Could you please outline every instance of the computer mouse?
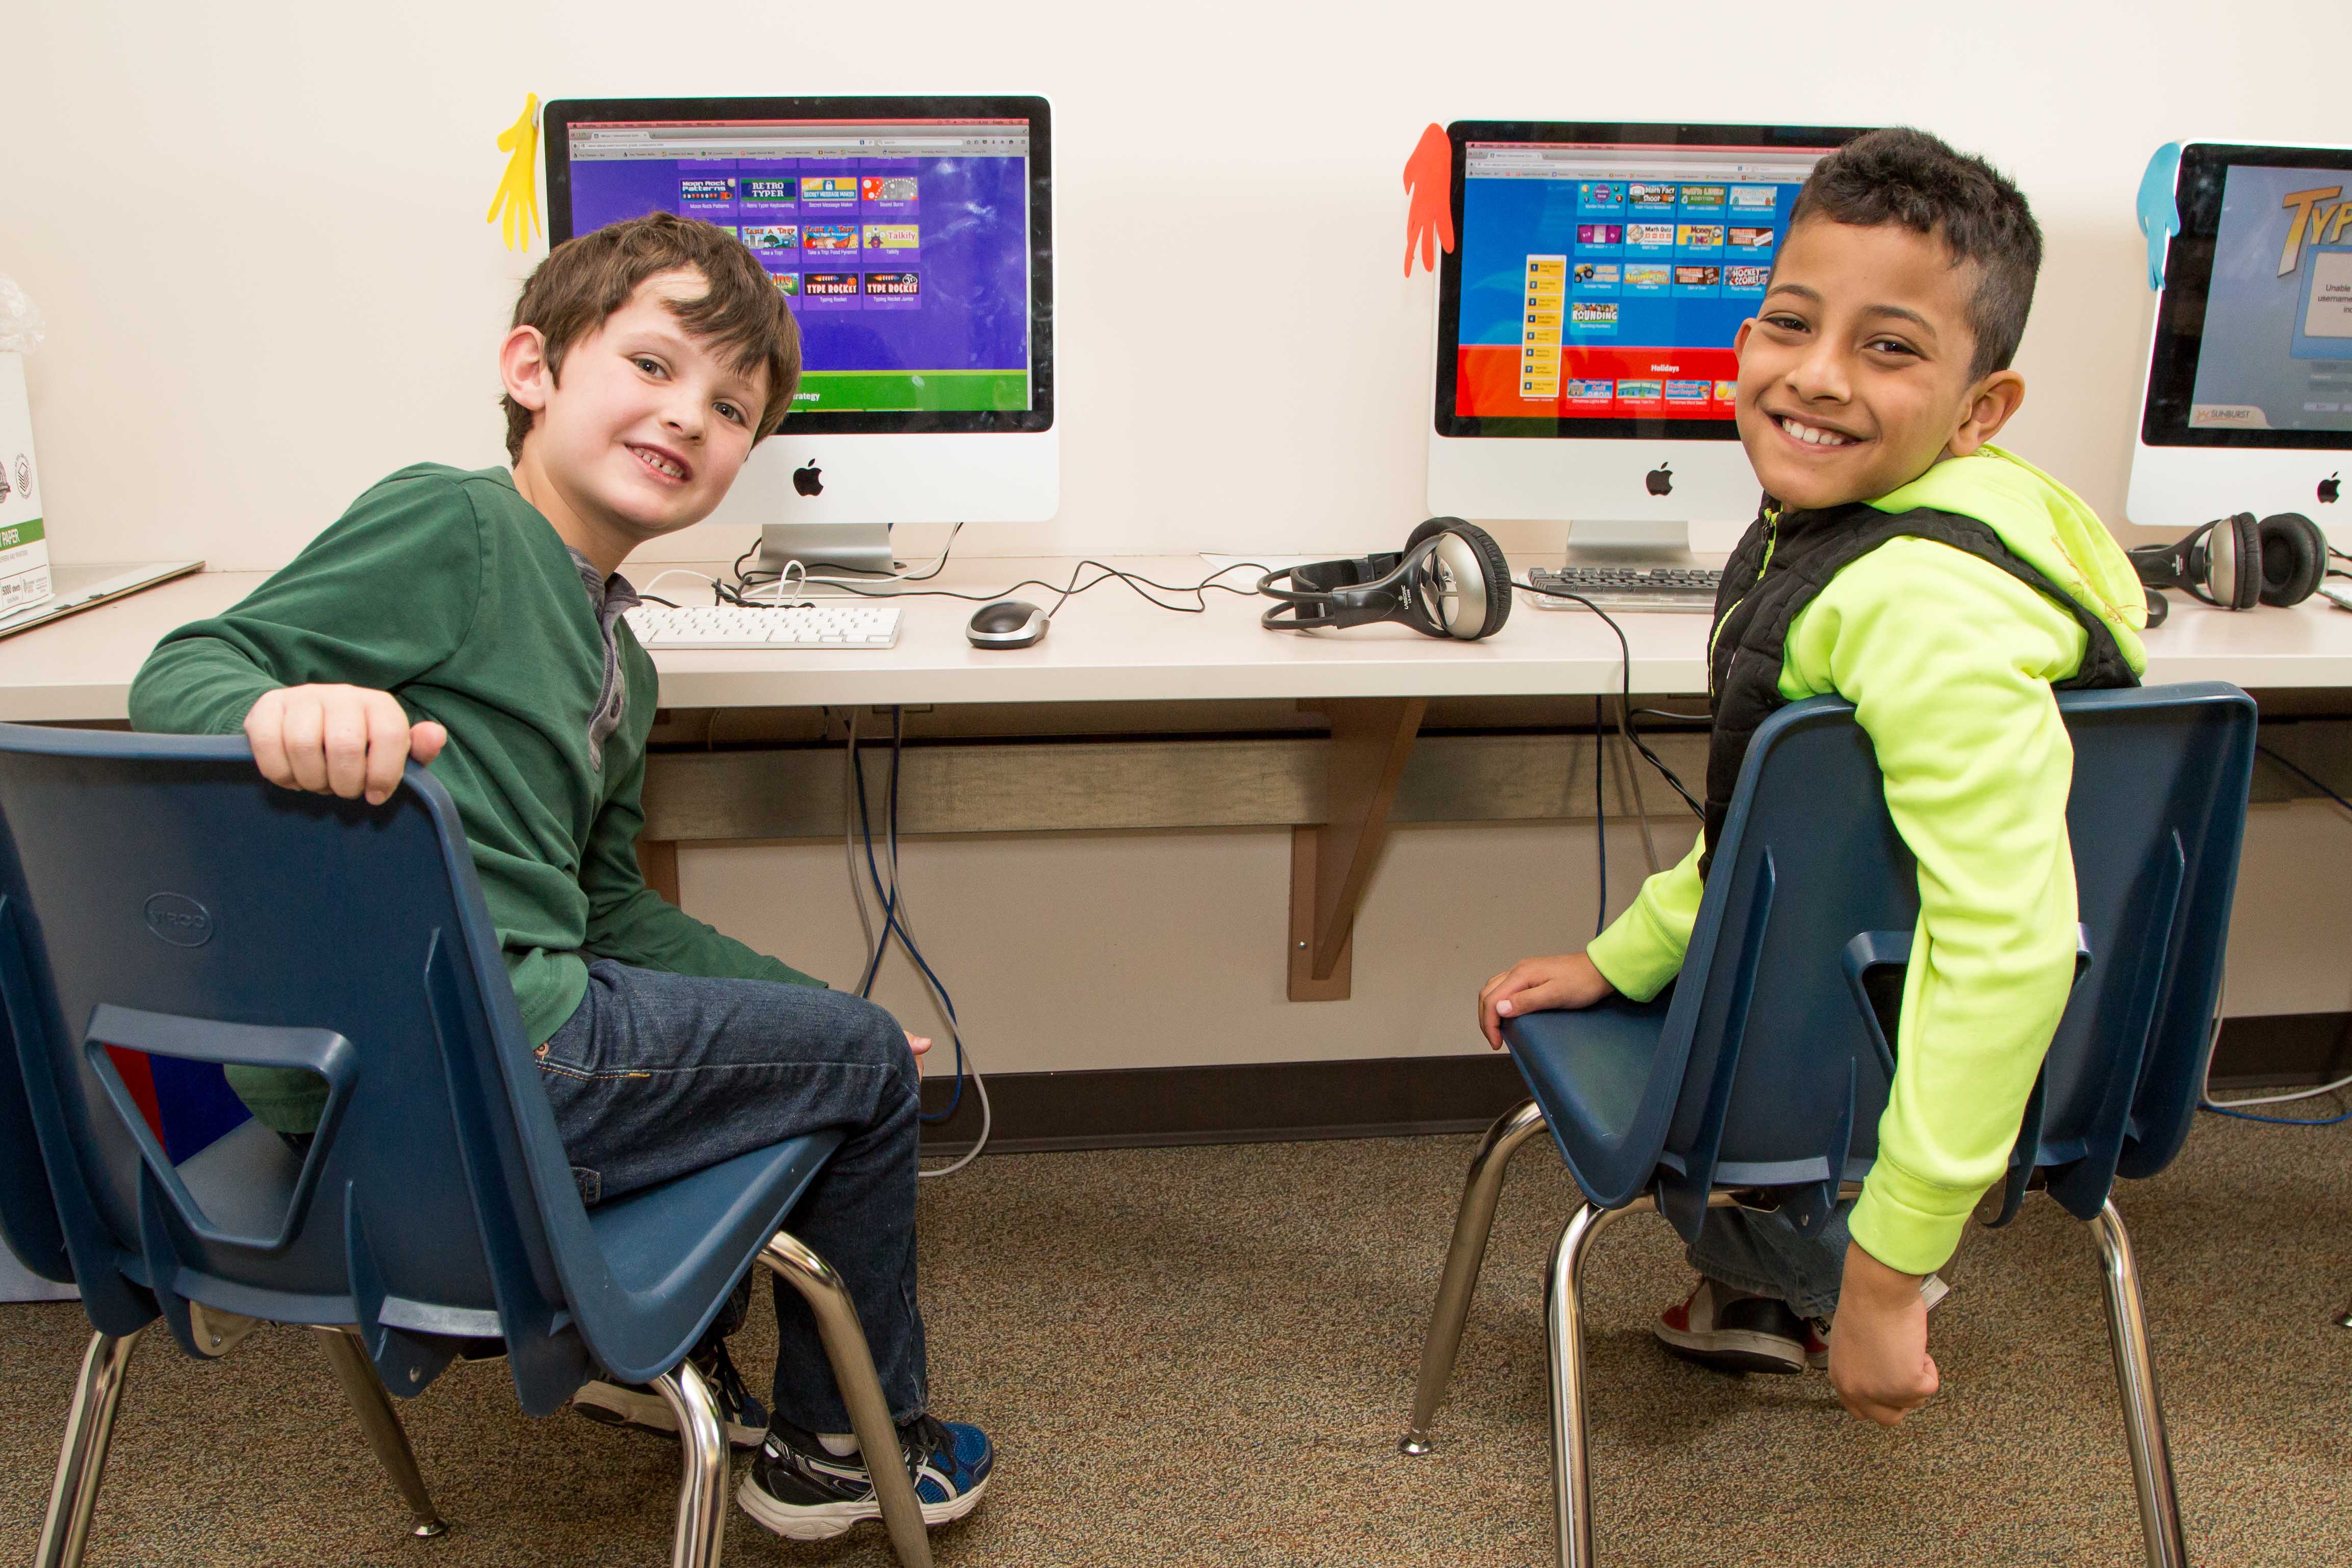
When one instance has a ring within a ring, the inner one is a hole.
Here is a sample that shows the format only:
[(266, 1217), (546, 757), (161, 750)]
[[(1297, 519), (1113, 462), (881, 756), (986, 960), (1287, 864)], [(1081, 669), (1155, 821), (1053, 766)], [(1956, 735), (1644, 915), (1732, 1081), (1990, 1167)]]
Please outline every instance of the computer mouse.
[(1016, 649), (1034, 645), (1043, 638), (1050, 624), (1050, 619), (1039, 607), (1023, 601), (1002, 601), (984, 605), (972, 614), (967, 628), (967, 638), (974, 647), (992, 649)]

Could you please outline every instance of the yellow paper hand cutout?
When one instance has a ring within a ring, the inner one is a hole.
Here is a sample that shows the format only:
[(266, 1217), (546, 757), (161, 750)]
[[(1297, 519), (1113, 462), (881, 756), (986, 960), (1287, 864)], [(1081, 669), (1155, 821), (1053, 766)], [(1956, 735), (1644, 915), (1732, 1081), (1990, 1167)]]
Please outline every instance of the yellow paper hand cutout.
[(509, 154), (508, 165), (491, 202), (486, 222), (503, 223), (504, 243), (509, 249), (527, 249), (540, 226), (535, 176), (539, 134), (537, 119), (540, 101), (534, 94), (529, 94), (521, 115), (497, 137), (497, 147)]

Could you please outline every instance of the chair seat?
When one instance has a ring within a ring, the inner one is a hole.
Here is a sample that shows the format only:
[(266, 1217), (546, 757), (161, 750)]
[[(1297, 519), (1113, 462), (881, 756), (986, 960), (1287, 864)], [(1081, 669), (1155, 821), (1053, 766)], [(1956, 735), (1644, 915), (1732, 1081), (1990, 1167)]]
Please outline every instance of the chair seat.
[(1646, 1090), (1669, 1010), (1670, 992), (1646, 1004), (1612, 997), (1587, 1009), (1536, 1012), (1504, 1020), (1503, 1037), (1570, 1169), (1590, 1197), (1606, 1207), (1622, 1202), (1649, 1184), (1648, 1162), (1622, 1147)]
[[(798, 1202), (845, 1136), (839, 1130), (827, 1130), (762, 1147), (587, 1210), (588, 1227), (616, 1285), (635, 1298), (635, 1312), (663, 1326), (657, 1338), (689, 1343)], [(177, 1168), (194, 1197), (216, 1221), (266, 1229), (277, 1223), (301, 1163), (278, 1135), (249, 1120)], [(285, 1313), (286, 1302), (266, 1303), (227, 1281), (183, 1280), (194, 1297), (223, 1310)], [(321, 1297), (302, 1321), (355, 1322), (347, 1299)], [(611, 1367), (626, 1381), (643, 1382), (668, 1368)]]
[(839, 1130), (826, 1130), (769, 1145), (590, 1208), (588, 1222), (616, 1281), (629, 1290), (656, 1296), (698, 1293), (692, 1281), (711, 1269), (730, 1278), (745, 1270), (804, 1193), (845, 1136)]
[[(640, 1343), (691, 1343), (717, 1315), (735, 1281), (750, 1269), (761, 1249), (779, 1229), (845, 1136), (840, 1130), (826, 1130), (764, 1147), (588, 1209), (589, 1225), (614, 1282), (635, 1298), (632, 1314), (646, 1332), (631, 1337)], [(607, 1370), (624, 1382), (646, 1383), (674, 1364), (674, 1354), (655, 1364), (608, 1364)]]

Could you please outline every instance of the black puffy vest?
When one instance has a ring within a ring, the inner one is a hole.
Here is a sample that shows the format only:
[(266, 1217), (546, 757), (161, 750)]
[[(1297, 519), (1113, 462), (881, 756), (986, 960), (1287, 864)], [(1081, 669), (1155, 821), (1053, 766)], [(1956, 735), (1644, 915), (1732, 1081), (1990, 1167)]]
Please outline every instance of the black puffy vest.
[(1769, 499), (1725, 568), (1715, 611), (1710, 654), (1710, 707), (1713, 717), (1705, 798), (1706, 850), (1698, 868), (1705, 876), (1725, 825), (1731, 798), (1756, 728), (1788, 701), (1779, 692), (1786, 637), (1792, 621), (1841, 569), (1895, 538), (1918, 537), (1949, 545), (1997, 566), (2071, 611), (2089, 638), (2078, 672), (2053, 685), (2060, 689), (2133, 686), (2139, 683), (2105, 622), (2007, 547), (1991, 527), (1973, 517), (1925, 507), (1892, 516), (1858, 502), (1820, 510), (1781, 512), (1775, 520)]

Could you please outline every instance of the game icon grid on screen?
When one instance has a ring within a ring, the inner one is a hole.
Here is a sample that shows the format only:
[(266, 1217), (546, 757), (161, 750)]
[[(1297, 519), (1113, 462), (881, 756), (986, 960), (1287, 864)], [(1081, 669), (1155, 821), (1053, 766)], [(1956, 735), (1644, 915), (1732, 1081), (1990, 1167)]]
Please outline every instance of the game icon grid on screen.
[(1726, 422), (1731, 418), (1738, 370), (1731, 341), (1761, 300), (1799, 188), (1826, 149), (1480, 141), (1463, 147), (1462, 214), (1452, 414), (1480, 421), (1485, 432), (1556, 430), (1559, 422), (1607, 421), (1613, 434), (1628, 421)]
[(660, 211), (709, 221), (739, 236), (787, 298), (803, 334), (804, 368), (796, 414), (1022, 412), (1033, 409), (1031, 122), (1003, 118), (573, 120), (564, 127), (570, 234)]

